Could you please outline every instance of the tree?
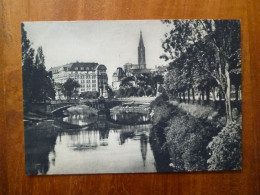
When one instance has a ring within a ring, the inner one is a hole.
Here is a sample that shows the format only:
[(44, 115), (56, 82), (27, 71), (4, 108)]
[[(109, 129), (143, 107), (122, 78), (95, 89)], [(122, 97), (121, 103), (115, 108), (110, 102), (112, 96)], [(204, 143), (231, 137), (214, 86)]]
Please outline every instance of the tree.
[(77, 89), (81, 86), (80, 85), (77, 81), (70, 78), (63, 84), (64, 92), (65, 96), (70, 99), (71, 99), (72, 95), (76, 93), (77, 93)]
[[(166, 91), (182, 91), (183, 93), (183, 99), (185, 99), (185, 94), (183, 91), (188, 90), (189, 91), (190, 86), (199, 88), (202, 92), (202, 97), (204, 100), (204, 90), (206, 90), (207, 99), (209, 99), (209, 94), (210, 88), (218, 86), (220, 90), (224, 95), (226, 110), (227, 123), (232, 122), (231, 93), (231, 84), (232, 74), (239, 75), (241, 71), (240, 40), (240, 25), (239, 21), (233, 20), (179, 20), (171, 21), (167, 20), (162, 22), (173, 26), (172, 30), (166, 35), (162, 46), (166, 54), (160, 57), (170, 61), (170, 73), (166, 76), (170, 76), (173, 72), (177, 72), (178, 79), (174, 79), (175, 83), (173, 88), (166, 89)], [(166, 83), (166, 87), (172, 87), (172, 86)]]
[(108, 96), (109, 98), (114, 97), (114, 93), (112, 89), (109, 85), (106, 85), (105, 88), (107, 90)]
[(161, 73), (157, 72), (155, 72), (152, 76), (153, 86), (151, 86), (155, 93), (154, 95), (156, 96), (157, 95), (158, 87), (162, 85), (164, 81), (163, 75)]
[(32, 45), (30, 41), (27, 36), (27, 33), (24, 28), (24, 24), (22, 22), (21, 26), (22, 42), (22, 64), (23, 82), (23, 96), (25, 103), (25, 105), (29, 102), (31, 101), (32, 97), (31, 98), (32, 94), (32, 77), (34, 69), (34, 49), (30, 46)]
[(30, 103), (35, 102), (40, 102), (55, 98), (55, 93), (54, 84), (51, 73), (47, 73), (45, 66), (45, 58), (43, 52), (42, 47), (38, 48), (36, 56), (34, 56), (34, 50), (35, 49), (31, 48), (31, 43), (27, 36), (27, 33), (24, 28), (24, 24), (22, 24), (22, 62), (23, 80), (23, 84), (24, 96), (25, 106)]
[(147, 88), (153, 85), (153, 82), (152, 77), (150, 73), (141, 73), (143, 74), (137, 75), (135, 76), (135, 80), (140, 89), (142, 89), (145, 96), (147, 96), (146, 92)]
[(135, 78), (131, 76), (132, 77), (126, 77), (121, 80), (120, 87), (127, 88), (129, 88), (133, 86), (132, 82), (135, 81)]
[(55, 95), (54, 82), (53, 82), (51, 73), (50, 73), (46, 71), (45, 62), (45, 57), (43, 53), (42, 47), (40, 47), (37, 49), (37, 53), (35, 57), (34, 68), (32, 79), (33, 83), (32, 84), (32, 94), (33, 100), (39, 102), (44, 101), (44, 102), (49, 99), (54, 99), (55, 97)]
[(95, 99), (99, 97), (99, 92), (95, 91), (86, 91), (88, 92), (81, 93), (80, 96), (81, 97), (85, 99)]
[(142, 88), (140, 88), (137, 90), (137, 94), (140, 98), (141, 97), (146, 94), (143, 92), (146, 91)]

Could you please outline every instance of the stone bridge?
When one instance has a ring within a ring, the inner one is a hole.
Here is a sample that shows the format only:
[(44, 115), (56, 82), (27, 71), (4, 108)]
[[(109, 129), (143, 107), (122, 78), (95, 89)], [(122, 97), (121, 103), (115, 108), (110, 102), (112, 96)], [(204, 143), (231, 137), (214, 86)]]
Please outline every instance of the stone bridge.
[(78, 100), (53, 100), (46, 103), (36, 103), (32, 104), (32, 110), (39, 112), (50, 114), (58, 115), (62, 114), (63, 110), (64, 110), (70, 107), (78, 105), (86, 105), (93, 108), (98, 109), (96, 110), (101, 111), (112, 108), (119, 105), (126, 104), (130, 104), (134, 102), (137, 103), (139, 102), (127, 99), (113, 99), (115, 100), (105, 99), (102, 100), (98, 99), (80, 100), (76, 99)]

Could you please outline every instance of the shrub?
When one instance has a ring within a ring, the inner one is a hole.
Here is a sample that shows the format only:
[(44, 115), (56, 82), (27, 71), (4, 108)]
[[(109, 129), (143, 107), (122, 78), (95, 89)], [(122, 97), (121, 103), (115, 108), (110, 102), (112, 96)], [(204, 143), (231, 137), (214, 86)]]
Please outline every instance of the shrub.
[(157, 106), (154, 107), (153, 110), (152, 118), (153, 124), (158, 124), (159, 122), (163, 123), (167, 121), (170, 118), (172, 110), (172, 107), (168, 106), (168, 104), (164, 103), (163, 105)]
[(144, 95), (144, 92), (142, 88), (139, 88), (137, 92), (137, 94), (140, 98), (141, 97)]
[(80, 98), (81, 97), (85, 99), (93, 99), (98, 98), (99, 94), (99, 92), (95, 91), (86, 91), (88, 92), (84, 92), (80, 94)]
[(161, 105), (165, 103), (165, 102), (169, 100), (169, 97), (165, 94), (167, 93), (164, 93), (162, 94), (156, 98), (154, 98), (156, 99), (152, 101), (150, 105), (152, 109), (155, 105), (156, 106)]
[(210, 151), (210, 157), (207, 162), (209, 170), (237, 170), (241, 169), (242, 158), (241, 149), (241, 129), (239, 125), (234, 122), (230, 122), (232, 123), (227, 124), (219, 133), (217, 136), (213, 137), (213, 140), (209, 143), (207, 147)]
[(167, 147), (168, 147), (173, 165), (176, 170), (188, 171), (207, 170), (207, 160), (209, 157), (206, 147), (212, 138), (212, 136), (216, 135), (216, 131), (213, 131), (214, 128), (209, 124), (202, 124), (201, 121), (190, 115), (188, 115), (184, 112), (183, 112), (178, 109), (175, 114), (168, 123), (169, 125), (165, 129)]
[(209, 141), (208, 140), (206, 130), (198, 123), (194, 117), (183, 114), (185, 113), (180, 113), (175, 116), (169, 121), (169, 125), (166, 129), (166, 135), (167, 145), (169, 149), (171, 158), (174, 168), (178, 170), (189, 171), (203, 170), (207, 169), (207, 164), (206, 162), (208, 158), (207, 153), (206, 147)]
[(147, 96), (151, 96), (153, 92), (154, 91), (150, 88), (146, 89), (146, 94)]
[(121, 87), (118, 91), (118, 96), (120, 97), (124, 97), (125, 95), (126, 94), (124, 89), (122, 88)]

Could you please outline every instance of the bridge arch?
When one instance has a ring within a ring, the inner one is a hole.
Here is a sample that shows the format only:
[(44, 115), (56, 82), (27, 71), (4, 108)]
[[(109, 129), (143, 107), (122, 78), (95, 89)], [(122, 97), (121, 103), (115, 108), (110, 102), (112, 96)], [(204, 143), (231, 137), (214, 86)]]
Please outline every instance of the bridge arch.
[(62, 106), (51, 111), (52, 114), (55, 115), (61, 114), (63, 110), (64, 110), (73, 106), (75, 105), (65, 105), (63, 106)]

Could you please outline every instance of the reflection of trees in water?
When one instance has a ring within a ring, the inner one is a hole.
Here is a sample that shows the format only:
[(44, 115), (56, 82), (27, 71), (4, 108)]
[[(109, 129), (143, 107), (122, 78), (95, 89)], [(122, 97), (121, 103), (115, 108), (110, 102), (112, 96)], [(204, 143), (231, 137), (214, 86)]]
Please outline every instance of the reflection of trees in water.
[(78, 125), (81, 126), (91, 124), (97, 121), (97, 115), (92, 113), (86, 114), (75, 114), (69, 113), (71, 114), (67, 117), (65, 117), (64, 116), (63, 121), (74, 125)]
[(149, 115), (148, 113), (144, 114), (145, 113), (133, 112), (111, 112), (110, 115), (110, 120), (115, 121), (116, 123), (125, 125), (142, 124), (149, 123), (150, 120)]
[(127, 130), (125, 129), (119, 132), (120, 133), (119, 138), (119, 144), (122, 145), (126, 142), (127, 139), (140, 139), (140, 149), (143, 162), (143, 166), (145, 167), (145, 165), (147, 153), (148, 137), (145, 132), (147, 131), (147, 129), (143, 127), (144, 128), (137, 128), (139, 127), (133, 128), (134, 126), (132, 128)]
[(108, 139), (109, 135), (109, 129), (103, 129), (105, 130), (101, 130), (99, 131), (100, 137), (99, 139), (102, 140)]
[(80, 150), (93, 149), (97, 147), (99, 143), (99, 132), (94, 130), (94, 131), (83, 130), (81, 131), (76, 132), (73, 134), (69, 134), (69, 139), (66, 145), (74, 150)]
[[(45, 174), (48, 172), (49, 168), (49, 157), (51, 157), (51, 163), (55, 165), (55, 160), (56, 154), (54, 150), (54, 146), (55, 146), (58, 133), (57, 132), (55, 128), (54, 128), (50, 125), (48, 126), (49, 122), (43, 122), (44, 124), (39, 125), (28, 131), (25, 131), (25, 147), (26, 169), (26, 173), (30, 175)], [(43, 126), (43, 129), (41, 129), (41, 126)]]
[(156, 170), (159, 172), (170, 172), (174, 170), (169, 166), (170, 162), (170, 158), (168, 148), (164, 146), (165, 141), (166, 143), (165, 136), (163, 133), (163, 128), (158, 125), (154, 125), (156, 126), (153, 126), (151, 131), (150, 134), (150, 138), (149, 140), (150, 144), (155, 160), (156, 164), (155, 162)]
[(101, 130), (83, 130), (71, 132), (66, 132), (66, 133), (69, 137), (69, 139), (66, 145), (74, 150), (83, 150), (94, 149), (98, 147), (99, 145), (103, 146), (107, 146), (108, 145), (109, 129), (103, 129)]
[(144, 134), (143, 133), (140, 137), (140, 148), (142, 156), (143, 161), (143, 165), (145, 168), (145, 164), (147, 153), (147, 149), (148, 137)]
[(119, 137), (119, 145), (121, 145), (125, 143), (128, 138), (133, 138), (134, 136), (134, 132), (122, 131), (121, 130)]

